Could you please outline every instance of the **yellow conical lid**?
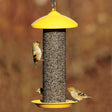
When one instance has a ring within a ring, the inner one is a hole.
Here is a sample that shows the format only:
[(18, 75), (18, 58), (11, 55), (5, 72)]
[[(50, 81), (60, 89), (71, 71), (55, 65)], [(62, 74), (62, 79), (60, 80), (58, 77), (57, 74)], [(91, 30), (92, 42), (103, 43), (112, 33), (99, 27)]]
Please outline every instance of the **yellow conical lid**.
[(52, 11), (47, 15), (38, 19), (31, 24), (31, 25), (33, 28), (46, 29), (58, 29), (73, 28), (78, 27), (78, 23), (75, 22), (75, 21), (70, 18), (63, 15), (62, 15), (55, 10), (53, 8)]

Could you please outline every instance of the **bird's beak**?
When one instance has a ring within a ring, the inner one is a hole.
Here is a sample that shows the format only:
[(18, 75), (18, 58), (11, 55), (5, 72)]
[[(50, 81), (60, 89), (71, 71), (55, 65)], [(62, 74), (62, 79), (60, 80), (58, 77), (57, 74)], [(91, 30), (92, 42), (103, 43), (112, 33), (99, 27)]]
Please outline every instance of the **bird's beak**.
[(39, 92), (38, 88), (36, 91), (37, 92)]

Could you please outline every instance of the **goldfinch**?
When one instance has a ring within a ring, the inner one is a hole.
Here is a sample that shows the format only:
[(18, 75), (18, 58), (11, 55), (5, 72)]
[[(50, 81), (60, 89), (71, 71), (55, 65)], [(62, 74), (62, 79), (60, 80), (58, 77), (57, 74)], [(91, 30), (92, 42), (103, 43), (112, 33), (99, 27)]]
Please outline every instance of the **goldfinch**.
[(39, 88), (35, 91), (38, 92), (42, 97), (43, 93), (43, 88)]
[(33, 60), (36, 68), (38, 62), (41, 58), (42, 54), (41, 49), (39, 47), (40, 43), (37, 41), (33, 43), (32, 52), (33, 56)]
[(82, 92), (72, 87), (71, 87), (67, 89), (70, 93), (73, 98), (78, 101), (80, 101), (84, 99), (85, 98), (91, 98), (93, 97), (89, 96)]

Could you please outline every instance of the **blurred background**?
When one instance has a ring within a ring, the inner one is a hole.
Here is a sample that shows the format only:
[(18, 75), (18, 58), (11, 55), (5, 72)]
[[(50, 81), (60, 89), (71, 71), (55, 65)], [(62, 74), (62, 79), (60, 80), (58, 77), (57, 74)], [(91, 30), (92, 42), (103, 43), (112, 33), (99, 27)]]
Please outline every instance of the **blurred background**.
[[(109, 112), (112, 108), (112, 0), (57, 0), (57, 11), (75, 20), (79, 25), (79, 27), (74, 29), (67, 29), (67, 58), (66, 56), (67, 66), (66, 72), (67, 78), (67, 87), (73, 86), (81, 90), (89, 95), (93, 97), (93, 99), (88, 99), (84, 100), (79, 103), (74, 105), (70, 108), (64, 109), (45, 109), (39, 108), (35, 105), (31, 103), (31, 100), (39, 99), (41, 98), (36, 91), (37, 88), (42, 87), (42, 62), (39, 63), (37, 69), (35, 69), (32, 59), (32, 43), (37, 40), (41, 42), (41, 49), (42, 47), (42, 30), (38, 29), (33, 29), (30, 24), (37, 19), (47, 14), (51, 11), (51, 0), (0, 0), (0, 112), (45, 112), (52, 112), (50, 111), (58, 112), (60, 111), (63, 112)], [(71, 97), (67, 91), (67, 99)]]

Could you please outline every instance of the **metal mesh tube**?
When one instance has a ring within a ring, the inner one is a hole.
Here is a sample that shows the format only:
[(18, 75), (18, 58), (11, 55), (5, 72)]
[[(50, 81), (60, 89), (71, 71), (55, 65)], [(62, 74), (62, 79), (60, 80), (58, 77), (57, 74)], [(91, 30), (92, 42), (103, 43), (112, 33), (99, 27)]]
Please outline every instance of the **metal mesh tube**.
[(66, 100), (66, 30), (64, 29), (44, 29), (43, 32), (43, 60), (44, 58), (43, 65), (43, 101), (46, 102), (52, 103), (61, 102), (65, 102)]

